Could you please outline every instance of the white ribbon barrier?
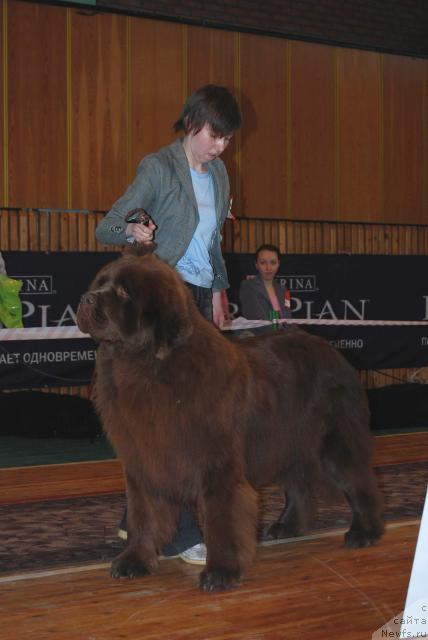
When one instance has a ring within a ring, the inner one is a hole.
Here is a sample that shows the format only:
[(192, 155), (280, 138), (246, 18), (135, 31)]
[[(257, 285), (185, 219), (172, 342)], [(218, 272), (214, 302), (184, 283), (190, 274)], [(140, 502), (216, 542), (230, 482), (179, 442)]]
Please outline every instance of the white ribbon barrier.
[[(18, 328), (10, 329), (0, 329), (0, 341), (42, 340), (53, 339), (63, 339), (90, 338), (90, 335), (83, 333), (75, 326)], [(282, 324), (341, 326), (428, 326), (428, 321), (399, 321), (377, 320), (349, 320), (327, 319), (299, 319), (279, 319), (278, 322)], [(271, 325), (271, 321), (249, 320), (242, 317), (238, 317), (222, 329), (227, 331), (244, 330)]]
[(0, 329), (0, 341), (44, 340), (51, 339), (63, 339), (86, 338), (90, 338), (89, 334), (82, 333), (77, 326), (71, 326), (67, 327), (40, 327), (24, 328)]

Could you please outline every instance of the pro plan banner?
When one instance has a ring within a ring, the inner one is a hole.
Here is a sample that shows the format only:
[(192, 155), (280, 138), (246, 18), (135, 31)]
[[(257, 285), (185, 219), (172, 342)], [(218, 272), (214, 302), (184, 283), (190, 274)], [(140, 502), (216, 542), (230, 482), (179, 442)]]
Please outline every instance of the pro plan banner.
[[(94, 276), (103, 265), (117, 257), (118, 253), (76, 252), (2, 252), (5, 262), (8, 276), (24, 281), (20, 294), (24, 327), (66, 327), (75, 325), (77, 309), (81, 295), (85, 292)], [(93, 372), (96, 354), (96, 345), (92, 339), (60, 339), (3, 341), (0, 345), (0, 388), (8, 389), (82, 385), (90, 383)]]
[[(291, 291), (291, 309), (293, 317), (310, 319), (391, 320), (428, 321), (428, 256), (313, 255), (305, 255), (287, 255), (282, 259), (277, 279)], [(231, 283), (231, 287), (228, 291), (229, 300), (235, 304), (234, 310), (236, 314), (240, 315), (238, 295), (240, 282), (248, 276), (256, 274), (253, 254), (225, 254), (226, 262)]]
[(81, 295), (86, 291), (91, 281), (102, 266), (115, 259), (120, 254), (113, 252), (2, 252), (8, 276), (22, 280), (23, 284), (20, 294), (24, 327), (46, 327), (71, 326), (76, 324), (76, 313)]
[[(354, 326), (337, 326), (304, 325), (305, 330), (322, 335), (341, 351), (354, 366), (360, 369), (402, 368), (428, 365), (428, 324), (421, 324), (428, 321), (428, 257), (424, 256), (311, 255), (298, 255), (284, 256), (277, 279), (290, 290), (292, 317), (306, 320), (357, 321)], [(239, 285), (247, 276), (256, 274), (253, 254), (226, 254), (226, 261), (231, 282), (228, 296), (232, 311), (235, 317), (240, 315), (239, 300)], [(365, 326), (359, 322), (368, 320), (387, 321), (421, 321), (420, 326)]]
[[(428, 364), (428, 325), (423, 325), (428, 319), (428, 283), (426, 278), (428, 258), (423, 256), (287, 255), (283, 260), (278, 277), (291, 291), (291, 309), (294, 318), (358, 321), (354, 326), (304, 326), (305, 330), (322, 334), (358, 368), (364, 369), (423, 366)], [(21, 295), (24, 327), (74, 327), (79, 299), (101, 266), (117, 257), (115, 252), (3, 252), (8, 275), (23, 280)], [(0, 345), (0, 388), (10, 388), (80, 385), (90, 382), (96, 355), (96, 345), (90, 338), (68, 340), (41, 340), (3, 341)], [(239, 284), (246, 276), (256, 274), (253, 254), (226, 254), (226, 259), (231, 285), (227, 295), (234, 318), (240, 315), (238, 295)], [(404, 320), (421, 321), (421, 326), (373, 327), (358, 324), (363, 320)]]

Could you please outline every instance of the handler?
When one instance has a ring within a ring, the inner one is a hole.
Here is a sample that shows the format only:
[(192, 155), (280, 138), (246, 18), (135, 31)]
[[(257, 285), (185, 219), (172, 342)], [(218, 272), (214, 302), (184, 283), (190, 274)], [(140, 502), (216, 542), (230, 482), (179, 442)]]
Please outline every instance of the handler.
[[(225, 87), (209, 84), (200, 88), (189, 97), (180, 116), (173, 126), (175, 131), (184, 133), (183, 137), (141, 160), (135, 179), (99, 224), (96, 231), (97, 238), (101, 243), (122, 244), (135, 242), (148, 243), (155, 237), (157, 247), (154, 252), (178, 271), (191, 291), (199, 309), (206, 318), (221, 327), (225, 317), (220, 293), (229, 286), (226, 270), (221, 251), (221, 229), (230, 209), (230, 191), (227, 171), (220, 157), (241, 124), (240, 109), (234, 97)], [(169, 556), (179, 555), (185, 561), (196, 564), (205, 564), (206, 549), (199, 529), (190, 508), (186, 506), (181, 513), (177, 532), (172, 542), (163, 550), (163, 554)], [(154, 220), (146, 226), (138, 223), (126, 223), (125, 218), (135, 208), (144, 208)], [(120, 526), (119, 535), (126, 538), (126, 512)]]

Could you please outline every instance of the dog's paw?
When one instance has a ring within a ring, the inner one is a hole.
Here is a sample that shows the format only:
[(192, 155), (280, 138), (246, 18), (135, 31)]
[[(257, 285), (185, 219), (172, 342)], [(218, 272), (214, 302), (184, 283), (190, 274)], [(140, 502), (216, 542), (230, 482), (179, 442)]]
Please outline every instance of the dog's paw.
[(112, 562), (111, 569), (111, 577), (116, 579), (121, 578), (128, 578), (130, 579), (146, 575), (150, 572), (143, 562), (132, 556), (124, 556), (120, 555)]
[(203, 570), (200, 575), (199, 585), (201, 590), (208, 592), (223, 591), (228, 590), (238, 585), (240, 576), (238, 572), (224, 569)]
[(302, 534), (293, 528), (280, 522), (276, 522), (265, 526), (262, 531), (259, 539), (263, 541), (273, 540), (285, 538), (295, 537)]
[(344, 537), (345, 543), (345, 547), (350, 549), (361, 548), (372, 546), (379, 540), (382, 535), (383, 531), (381, 530), (366, 531), (362, 530), (354, 530), (352, 529), (346, 532)]

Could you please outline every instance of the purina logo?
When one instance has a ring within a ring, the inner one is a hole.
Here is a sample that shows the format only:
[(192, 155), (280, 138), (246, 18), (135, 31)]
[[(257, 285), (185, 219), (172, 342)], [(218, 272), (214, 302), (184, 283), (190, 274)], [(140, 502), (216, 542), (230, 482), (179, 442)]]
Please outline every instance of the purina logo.
[(53, 277), (50, 275), (33, 275), (23, 276), (12, 276), (22, 281), (23, 285), (20, 293), (27, 295), (52, 295), (56, 293), (53, 289)]
[(278, 275), (277, 278), (282, 286), (284, 286), (292, 292), (298, 293), (309, 292), (314, 292), (318, 291), (316, 279), (316, 275)]

